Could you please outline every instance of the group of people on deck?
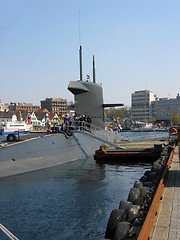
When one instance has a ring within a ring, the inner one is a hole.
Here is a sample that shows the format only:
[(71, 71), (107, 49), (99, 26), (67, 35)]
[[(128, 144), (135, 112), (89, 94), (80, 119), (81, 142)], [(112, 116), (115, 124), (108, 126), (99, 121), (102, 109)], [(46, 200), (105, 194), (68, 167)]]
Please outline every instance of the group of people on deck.
[(64, 118), (64, 124), (67, 128), (68, 126), (71, 131), (71, 129), (76, 130), (89, 130), (90, 132), (91, 124), (92, 121), (89, 115), (87, 118), (86, 115), (81, 115), (79, 114), (69, 117), (67, 113)]
[(92, 121), (90, 116), (86, 117), (85, 115), (76, 114), (78, 115), (69, 116), (69, 114), (65, 114), (60, 124), (53, 124), (48, 126), (48, 133), (54, 133), (63, 132), (70, 133), (70, 130), (82, 130), (91, 131), (91, 123)]

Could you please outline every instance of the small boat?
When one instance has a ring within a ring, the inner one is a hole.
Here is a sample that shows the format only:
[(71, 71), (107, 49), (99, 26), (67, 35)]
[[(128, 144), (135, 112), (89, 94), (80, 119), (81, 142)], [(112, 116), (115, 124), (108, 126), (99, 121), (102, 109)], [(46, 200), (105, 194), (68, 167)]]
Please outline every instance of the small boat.
[(158, 159), (160, 156), (163, 149), (164, 148), (162, 144), (156, 144), (152, 147), (146, 148), (132, 148), (128, 149), (122, 148), (115, 148), (100, 146), (100, 148), (99, 149), (95, 151), (95, 155), (94, 156), (95, 160), (105, 160), (112, 161), (110, 160), (127, 161), (125, 160), (132, 161), (139, 161), (144, 162), (149, 161), (147, 162), (152, 162)]

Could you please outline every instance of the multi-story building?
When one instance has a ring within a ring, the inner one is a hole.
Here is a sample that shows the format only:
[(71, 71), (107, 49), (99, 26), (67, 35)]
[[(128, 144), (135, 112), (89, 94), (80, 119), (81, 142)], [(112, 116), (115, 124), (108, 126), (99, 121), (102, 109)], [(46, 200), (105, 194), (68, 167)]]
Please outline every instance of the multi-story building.
[(38, 110), (39, 108), (40, 110), (40, 106), (34, 105), (31, 103), (12, 103), (12, 101), (9, 105), (9, 110), (12, 111), (21, 111), (30, 112), (34, 112)]
[(132, 120), (137, 121), (147, 121), (147, 122), (152, 120), (152, 113), (151, 102), (156, 100), (158, 99), (158, 95), (148, 90), (141, 90), (139, 91), (135, 91), (135, 92), (131, 94), (131, 98), (132, 116)]
[(61, 114), (66, 114), (67, 112), (67, 101), (66, 99), (58, 98), (46, 98), (45, 100), (41, 100), (41, 108), (45, 108), (46, 109), (50, 112), (59, 114), (63, 115)]
[(160, 98), (156, 101), (152, 101), (151, 106), (152, 104), (152, 114), (153, 118), (157, 120), (158, 121), (163, 121), (169, 123), (172, 121), (173, 116), (178, 115), (180, 116), (180, 96), (178, 93), (176, 97), (177, 98)]

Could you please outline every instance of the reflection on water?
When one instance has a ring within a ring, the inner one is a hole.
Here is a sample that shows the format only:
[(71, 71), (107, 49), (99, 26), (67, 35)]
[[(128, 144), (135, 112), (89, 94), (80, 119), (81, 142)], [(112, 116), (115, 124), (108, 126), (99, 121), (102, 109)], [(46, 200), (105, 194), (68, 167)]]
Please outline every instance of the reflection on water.
[[(52, 168), (22, 175), (15, 176), (0, 180), (0, 203), (1, 207), (0, 222), (6, 226), (11, 231), (21, 240), (52, 240), (103, 239), (108, 219), (112, 210), (118, 207), (120, 200), (125, 199), (126, 201), (130, 189), (136, 180), (144, 174), (145, 170), (150, 168), (150, 165), (121, 166), (113, 165), (97, 165), (93, 158), (88, 159), (62, 165)], [(5, 239), (0, 236), (0, 239)]]

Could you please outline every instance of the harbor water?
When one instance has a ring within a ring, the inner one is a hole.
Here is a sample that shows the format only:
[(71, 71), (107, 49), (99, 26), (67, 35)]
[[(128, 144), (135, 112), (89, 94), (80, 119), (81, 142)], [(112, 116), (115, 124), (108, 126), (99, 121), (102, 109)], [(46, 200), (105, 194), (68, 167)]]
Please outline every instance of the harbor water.
[[(31, 173), (11, 177), (0, 180), (0, 204), (1, 208), (0, 223), (6, 227), (16, 236), (21, 240), (54, 240), (103, 239), (108, 219), (110, 214), (113, 209), (118, 207), (120, 200), (126, 200), (130, 189), (133, 185), (135, 180), (139, 179), (150, 166), (141, 164), (128, 166), (124, 165), (98, 165), (92, 157), (88, 159), (66, 164), (56, 167)], [(4, 239), (0, 234), (0, 239)]]
[[(104, 239), (104, 235), (109, 217), (112, 210), (118, 208), (120, 200), (127, 200), (129, 192), (135, 181), (139, 179), (143, 175), (145, 171), (151, 168), (151, 164), (119, 165), (98, 164), (93, 157), (60, 165), (55, 167), (14, 176), (0, 179), (0, 205), (1, 211), (0, 218), (0, 222), (21, 240), (75, 240), (79, 239), (100, 240)], [(7, 239), (3, 233), (0, 233), (0, 239), (6, 240)]]

